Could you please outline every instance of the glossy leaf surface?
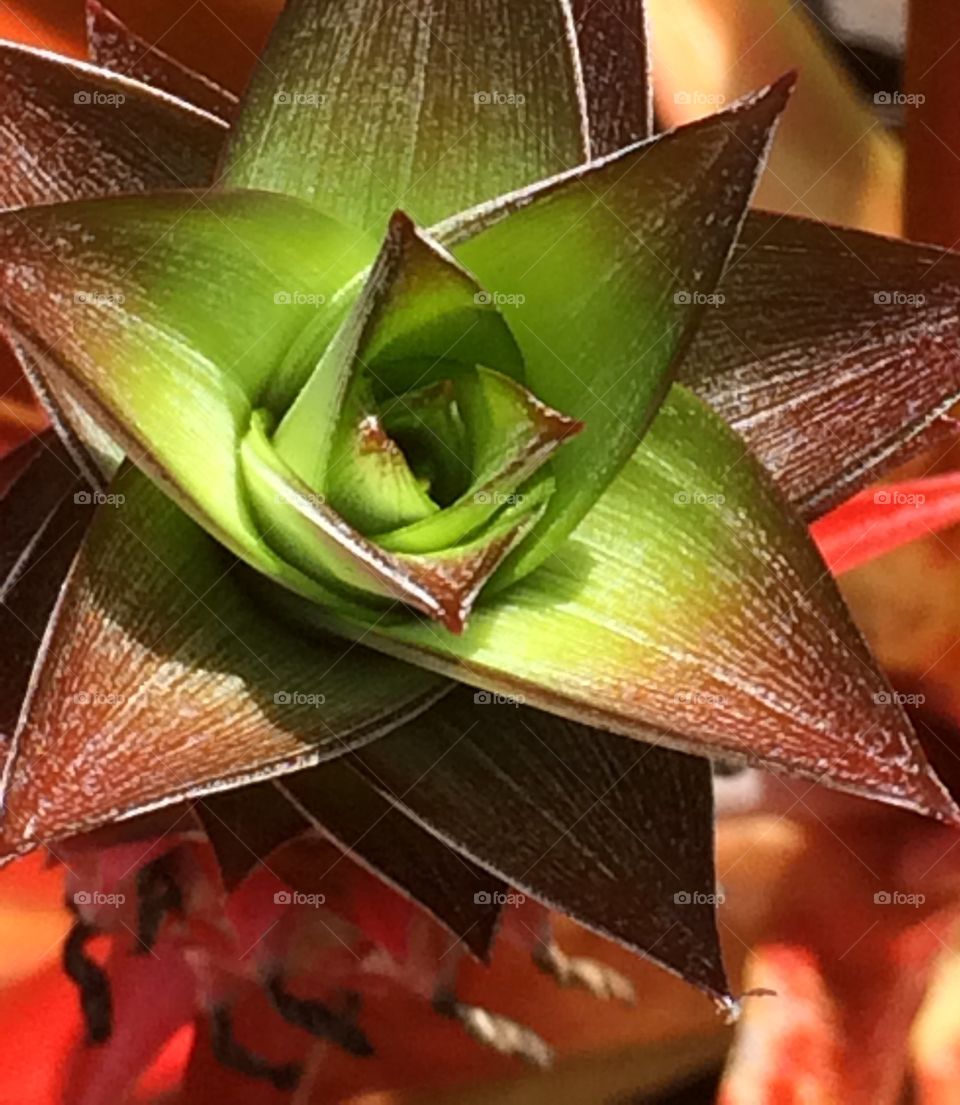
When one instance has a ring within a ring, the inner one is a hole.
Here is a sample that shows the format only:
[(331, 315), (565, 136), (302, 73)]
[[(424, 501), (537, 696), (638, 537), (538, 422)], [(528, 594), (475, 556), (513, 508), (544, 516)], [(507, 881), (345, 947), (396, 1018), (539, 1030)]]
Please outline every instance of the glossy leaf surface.
[(0, 164), (0, 206), (9, 207), (159, 188), (204, 186), (211, 178), (226, 130), (210, 115), (139, 84), (88, 65), (8, 43), (0, 43)]
[[(516, 380), (477, 363), (501, 365), (513, 374), (522, 374), (522, 362), (506, 324), (477, 283), (398, 212), (358, 299), (331, 338), (321, 315), (317, 345), (311, 327), (299, 338), (293, 358), (317, 366), (274, 433), (268, 413), (258, 411), (241, 447), (242, 469), (266, 543), (302, 571), (380, 596), (400, 599), (457, 629), (463, 624), (482, 585), (538, 515), (541, 502), (516, 492), (580, 426), (531, 396)], [(412, 413), (418, 383), (431, 379), (448, 387), (450, 416), (462, 426), (456, 453), (427, 426), (408, 425), (408, 448), (421, 459), (418, 466), (388, 433), (391, 410)], [(446, 502), (435, 485), (454, 461), (464, 477)], [(284, 486), (298, 490), (284, 497)]]
[[(939, 414), (957, 395), (957, 372), (949, 339), (949, 313), (941, 313), (935, 303), (949, 301), (954, 277), (952, 259), (935, 251), (860, 233), (823, 227), (806, 219), (751, 213), (724, 291), (724, 301), (708, 313), (682, 368), (682, 377), (745, 434), (788, 496), (813, 518), (936, 437)], [(15, 170), (6, 175), (8, 204), (98, 195), (159, 185), (200, 184), (209, 178), (225, 130), (160, 97), (150, 98), (151, 124), (116, 127), (116, 107), (74, 104), (74, 91), (130, 95), (87, 69), (18, 47), (9, 47), (5, 126), (26, 158), (40, 158), (60, 131), (56, 160), (43, 156), (43, 179)], [(599, 137), (626, 120), (630, 137), (641, 137), (643, 113), (639, 100), (615, 120), (604, 108), (616, 88), (638, 87), (629, 78), (639, 63), (640, 43), (624, 30), (626, 48), (604, 54), (600, 46), (612, 26), (635, 27), (630, 0), (621, 6), (591, 4), (577, 14), (595, 155), (609, 153), (623, 143)], [(875, 318), (849, 324), (877, 294), (889, 293), (889, 303), (875, 305), (889, 322), (897, 293), (928, 295), (929, 314), (904, 312), (901, 343), (894, 357), (878, 348)], [(909, 410), (898, 401), (858, 422), (855, 441), (832, 430), (839, 395), (880, 394), (887, 388), (897, 397), (921, 384)], [(798, 345), (787, 337), (789, 303), (802, 302), (807, 315), (824, 321)], [(44, 110), (44, 125), (24, 127), (31, 110), (23, 101), (25, 90)], [(189, 174), (180, 168), (184, 156), (173, 151), (196, 147), (196, 164)], [(794, 285), (792, 263), (802, 258), (805, 272)], [(850, 371), (832, 374), (839, 355)], [(852, 385), (867, 378), (871, 385), (854, 394)], [(603, 61), (608, 70), (588, 65), (589, 55)], [(161, 68), (164, 56), (156, 51), (149, 64)], [(897, 439), (901, 426), (911, 435), (905, 443)], [(158, 156), (144, 155), (144, 138)], [(134, 101), (151, 94), (139, 88)], [(177, 170), (165, 176), (162, 163)]]
[(591, 157), (602, 157), (653, 134), (653, 101), (648, 62), (648, 51), (643, 0), (571, 0), (583, 78)]
[[(44, 209), (7, 223), (8, 256), (4, 299), (17, 327), (39, 347), (53, 348), (74, 382), (134, 459), (178, 494), (179, 501), (233, 550), (279, 581), (329, 605), (331, 594), (283, 564), (261, 541), (241, 495), (236, 444), (250, 411), (309, 320), (369, 258), (369, 243), (293, 200), (257, 193), (227, 193), (203, 198), (167, 197)], [(735, 234), (774, 121), (790, 88), (787, 81), (711, 120), (470, 214), (443, 231), (457, 242), (458, 254), (496, 298), (519, 269), (525, 274), (511, 328), (524, 356), (526, 381), (536, 399), (587, 423), (587, 430), (553, 461), (556, 484), (543, 525), (502, 581), (515, 578), (543, 559), (588, 508), (632, 451), (662, 396), (676, 352), (701, 311)], [(61, 295), (80, 297), (74, 326), (64, 338), (57, 321)], [(652, 318), (639, 334), (623, 327), (638, 302), (648, 304)], [(579, 339), (587, 324), (599, 339), (589, 350)], [(515, 530), (492, 563), (497, 564), (522, 531)]]
[(960, 360), (956, 306), (960, 287), (960, 259), (953, 253), (796, 219), (756, 214), (749, 218), (722, 289), (725, 300), (719, 311), (709, 312), (681, 368), (681, 378), (734, 427), (773, 474), (783, 493), (811, 519), (862, 488), (938, 433), (938, 419), (960, 399)]
[[(11, 247), (5, 282), (6, 305), (22, 317), (17, 331), (63, 369), (70, 394), (101, 423), (138, 463), (143, 464), (232, 547), (282, 575), (284, 569), (262, 543), (251, 520), (238, 473), (236, 439), (269, 372), (312, 314), (363, 262), (353, 235), (295, 201), (252, 193), (198, 197), (187, 194), (93, 202), (73, 208), (52, 206), (9, 218), (8, 231), (28, 217), (40, 237), (23, 253)], [(40, 295), (30, 254), (49, 233), (56, 238), (46, 266), (45, 295)], [(65, 333), (59, 321), (64, 299), (71, 301), (73, 326)], [(294, 584), (310, 590), (309, 582), (293, 576)], [(216, 366), (230, 365), (230, 375)]]

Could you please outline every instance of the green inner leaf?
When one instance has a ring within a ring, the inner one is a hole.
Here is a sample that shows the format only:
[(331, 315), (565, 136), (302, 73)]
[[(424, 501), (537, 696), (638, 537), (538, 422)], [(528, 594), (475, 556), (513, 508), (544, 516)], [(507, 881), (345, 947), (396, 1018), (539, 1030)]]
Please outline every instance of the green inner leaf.
[[(452, 583), (448, 565), (499, 565), (503, 555), (478, 558), (486, 539), (491, 550), (509, 547), (541, 511), (548, 485), (539, 483), (535, 508), (524, 506), (519, 489), (580, 426), (542, 404), (513, 378), (473, 362), (503, 357), (507, 371), (521, 376), (524, 368), (510, 331), (495, 305), (471, 276), (398, 212), (358, 299), (320, 355), (318, 364), (272, 438), (275, 458), (268, 457), (268, 418), (262, 414), (247, 440), (244, 454), (263, 537), (305, 572), (333, 570), (340, 581), (361, 588), (370, 563), (360, 572), (342, 561), (346, 549), (353, 557), (366, 547), (379, 564), (373, 594), (405, 598), (428, 614), (446, 606), (443, 598), (425, 602), (421, 590), (433, 577), (446, 592)], [(415, 403), (428, 399), (428, 410), (444, 436), (437, 436), (412, 407), (400, 423), (396, 420), (412, 391)], [(278, 502), (277, 488), (286, 468), (304, 485), (295, 497)], [(416, 586), (403, 584), (403, 565), (421, 564), (425, 573)], [(316, 538), (323, 516), (337, 531), (333, 546)], [(397, 441), (385, 429), (384, 412), (403, 433)], [(327, 505), (356, 532), (352, 538), (325, 509)], [(302, 508), (310, 493), (323, 499), (323, 508)], [(393, 572), (380, 550), (400, 554)], [(422, 383), (440, 370), (445, 374), (424, 393)], [(308, 346), (301, 340), (296, 356), (307, 363)], [(469, 579), (471, 603), (483, 581)], [(318, 337), (324, 334), (322, 321), (314, 327)]]
[(428, 592), (395, 562), (367, 540), (326, 503), (326, 499), (301, 480), (276, 452), (270, 441), (271, 424), (267, 412), (257, 411), (240, 446), (241, 471), (263, 544), (306, 575), (329, 586), (341, 585), (353, 589), (355, 600), (362, 601), (365, 595), (408, 602), (429, 614), (439, 616), (441, 608)]
[(434, 382), (383, 402), (380, 407), (380, 417), (384, 429), (391, 439), (398, 442), (418, 480), (430, 486), (437, 503), (449, 503), (456, 499), (460, 489), (468, 485), (471, 478), (470, 455), (467, 435), (457, 403), (453, 380), (462, 366), (447, 361), (431, 362), (422, 370), (414, 369), (410, 378), (419, 379), (428, 369), (436, 369), (439, 378)]
[[(562, 444), (581, 430), (579, 424), (545, 407), (514, 381), (488, 369), (462, 370), (452, 378), (450, 403), (455, 406), (463, 431), (464, 454), (470, 465), (469, 484), (460, 496), (444, 509), (410, 525), (375, 537), (378, 544), (391, 550), (415, 553), (457, 544), (507, 506), (523, 504), (522, 486)], [(432, 455), (440, 453), (438, 464), (444, 464), (447, 444), (440, 439), (425, 442)]]
[(383, 428), (372, 394), (368, 393), (351, 422), (349, 430), (336, 432), (327, 476), (328, 498), (335, 510), (361, 532), (370, 533), (413, 525), (439, 511), (440, 507), (430, 496), (428, 483), (414, 473), (403, 450)]
[[(342, 600), (328, 590), (323, 604), (338, 608), (375, 599), (403, 601), (440, 622), (455, 633), (460, 633), (484, 584), (541, 515), (553, 483), (541, 480), (535, 492), (518, 497), (477, 537), (421, 555), (396, 554), (365, 538), (296, 476), (276, 453), (269, 439), (269, 414), (257, 411), (240, 449), (241, 463), (254, 514), (264, 545), (308, 577), (327, 587), (349, 587)], [(377, 621), (389, 613), (381, 608)]]
[[(369, 411), (373, 391), (399, 394), (426, 381), (406, 373), (416, 370), (414, 358), (429, 357), (471, 365), (483, 361), (515, 375), (522, 374), (522, 359), (509, 329), (476, 280), (439, 247), (425, 237), (404, 214), (396, 212), (375, 262), (363, 281), (356, 280), (357, 298), (334, 334), (328, 333), (328, 317), (322, 314), (302, 335), (281, 373), (282, 380), (293, 379), (291, 361), (309, 372), (297, 385), (298, 394), (285, 413), (276, 436), (277, 453), (316, 491), (328, 490), (328, 470), (336, 433), (357, 434)], [(283, 400), (274, 389), (268, 399), (275, 406), (284, 407)], [(376, 488), (367, 486), (371, 497), (377, 494)]]
[[(12, 216), (0, 229), (7, 245), (3, 308), (17, 317), (19, 330), (32, 347), (49, 351), (63, 369), (63, 394), (93, 416), (204, 527), (259, 570), (318, 602), (337, 602), (337, 596), (285, 563), (263, 541), (251, 515), (237, 451), (267, 377), (305, 325), (369, 258), (369, 249), (355, 235), (294, 200), (252, 193), (216, 193), (199, 200), (191, 194), (123, 198), (33, 209), (29, 216)], [(56, 242), (39, 274), (32, 252), (47, 235)], [(61, 310), (69, 300), (73, 326), (63, 329)], [(31, 221), (30, 242), (19, 238), (27, 217)], [(38, 279), (24, 284), (27, 271), (38, 273)]]

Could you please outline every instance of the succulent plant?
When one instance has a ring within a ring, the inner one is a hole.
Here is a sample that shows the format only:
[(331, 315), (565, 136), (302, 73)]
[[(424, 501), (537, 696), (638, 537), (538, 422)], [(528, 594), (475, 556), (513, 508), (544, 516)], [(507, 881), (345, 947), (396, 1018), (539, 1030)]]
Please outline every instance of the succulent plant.
[[(640, 2), (291, 0), (241, 102), (142, 42), (90, 0), (91, 66), (6, 44), (0, 88), (6, 170), (0, 217), (0, 315), (54, 424), (0, 503), (0, 591), (6, 640), (0, 728), (11, 734), (0, 833), (8, 856), (42, 846), (71, 857), (90, 833), (142, 835), (203, 821), (229, 887), (241, 884), (261, 857), (313, 825), (332, 837), (478, 957), (488, 956), (512, 887), (645, 954), (733, 1008), (716, 934), (711, 760), (755, 763), (957, 824), (960, 815), (851, 620), (806, 525), (940, 434), (960, 388), (956, 311), (960, 262), (950, 253), (747, 208), (794, 78), (789, 76), (698, 123), (653, 135)], [(190, 864), (161, 865), (141, 880), (140, 936), (151, 945), (165, 913), (183, 911)], [(102, 921), (81, 902), (68, 965), (85, 986), (93, 1040), (106, 1036), (104, 984), (82, 952)], [(501, 1049), (542, 1055), (517, 1026), (491, 1025), (446, 992), (438, 969), (437, 1007)], [(617, 980), (574, 963), (538, 935), (537, 956), (558, 978), (616, 994)], [(368, 1046), (335, 1018), (320, 1027), (350, 1051)], [(214, 1023), (229, 1037), (229, 1007), (218, 1003)], [(274, 974), (275, 1003), (291, 1006)]]

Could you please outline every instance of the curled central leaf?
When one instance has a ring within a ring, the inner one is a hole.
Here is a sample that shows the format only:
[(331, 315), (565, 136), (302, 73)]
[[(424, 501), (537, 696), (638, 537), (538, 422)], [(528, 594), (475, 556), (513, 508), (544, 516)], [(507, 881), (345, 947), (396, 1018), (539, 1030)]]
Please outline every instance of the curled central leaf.
[(507, 555), (527, 536), (553, 491), (548, 459), (582, 424), (542, 404), (522, 383), (524, 361), (494, 298), (399, 212), (393, 217), (383, 247), (352, 307), (334, 327), (323, 314), (305, 329), (280, 372), (281, 378), (306, 375), (306, 382), (291, 405), (279, 401), (255, 411), (239, 452), (254, 516), (267, 543), (303, 573), (327, 585), (349, 589), (356, 601), (400, 599), (460, 633), (477, 594)]

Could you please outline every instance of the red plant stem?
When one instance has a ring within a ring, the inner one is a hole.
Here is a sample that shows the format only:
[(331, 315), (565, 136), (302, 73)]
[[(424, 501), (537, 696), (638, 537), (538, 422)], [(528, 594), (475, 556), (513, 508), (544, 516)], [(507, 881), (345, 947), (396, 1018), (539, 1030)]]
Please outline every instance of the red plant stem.
[(910, 238), (960, 249), (960, 5), (939, 0), (910, 0), (908, 46), (905, 86), (907, 93), (919, 101), (908, 106), (906, 136), (907, 149), (906, 234)]

